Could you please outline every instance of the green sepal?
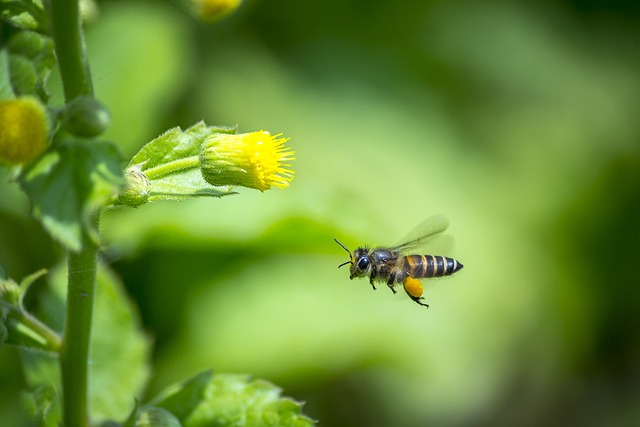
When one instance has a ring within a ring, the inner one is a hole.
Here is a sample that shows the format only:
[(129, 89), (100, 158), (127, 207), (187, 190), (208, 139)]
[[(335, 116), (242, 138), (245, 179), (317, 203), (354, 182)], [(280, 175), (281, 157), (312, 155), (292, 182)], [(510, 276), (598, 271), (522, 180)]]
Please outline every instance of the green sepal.
[(175, 415), (184, 427), (225, 426), (258, 426), (305, 427), (314, 425), (314, 421), (300, 413), (302, 404), (286, 397), (282, 397), (280, 388), (265, 380), (251, 380), (248, 375), (225, 374), (212, 375), (211, 371), (206, 371), (178, 386), (174, 386), (150, 402), (154, 406), (166, 409)]
[(116, 194), (123, 182), (120, 165), (120, 154), (115, 145), (107, 141), (95, 141), (87, 143), (68, 138), (56, 142), (35, 162), (23, 170), (19, 178), (20, 184), (31, 199), (33, 215), (41, 221), (47, 231), (70, 250), (79, 251), (89, 241), (93, 244), (98, 244), (98, 237), (91, 224), (91, 217), (98, 209), (103, 207)]
[(236, 193), (227, 188), (215, 187), (205, 181), (200, 171), (199, 162), (200, 149), (203, 142), (207, 137), (217, 133), (223, 133), (232, 134), (236, 133), (236, 128), (220, 126), (208, 126), (202, 121), (184, 130), (179, 127), (170, 129), (141, 148), (137, 154), (133, 156), (125, 172), (127, 183), (124, 191), (119, 194), (119, 200), (114, 204), (122, 204), (135, 207), (147, 202), (163, 200), (180, 200), (203, 197), (219, 197)]
[(170, 129), (141, 148), (138, 152), (131, 160), (128, 167), (139, 165), (143, 171), (178, 160), (199, 155), (202, 142), (209, 136), (216, 133), (221, 133), (236, 134), (236, 127), (214, 126), (209, 126), (201, 121), (183, 131), (180, 127), (175, 127)]

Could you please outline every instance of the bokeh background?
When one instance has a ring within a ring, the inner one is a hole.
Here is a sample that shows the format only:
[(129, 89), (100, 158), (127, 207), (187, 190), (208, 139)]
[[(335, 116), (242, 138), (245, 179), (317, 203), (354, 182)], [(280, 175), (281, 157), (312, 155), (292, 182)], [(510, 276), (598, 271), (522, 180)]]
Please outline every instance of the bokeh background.
[[(174, 2), (103, 1), (98, 18), (88, 25), (88, 45), (97, 94), (112, 110), (113, 124), (108, 133), (127, 157), (170, 126), (187, 127), (202, 119), (211, 124), (236, 125), (242, 132), (262, 129), (285, 134), (296, 153), (296, 177), (290, 188), (262, 193), (245, 190), (230, 198), (154, 204), (106, 212), (102, 222), (106, 260), (122, 278), (153, 342), (154, 373), (147, 396), (202, 369), (253, 374), (282, 386), (285, 394), (306, 402), (304, 412), (326, 426), (639, 425), (640, 416), (640, 6), (634, 1), (577, 0), (532, 2), (484, 1), (247, 1), (231, 18), (212, 26), (197, 23)], [(447, 214), (456, 244), (449, 253), (466, 265), (460, 273), (427, 289), (428, 310), (383, 288), (373, 293), (366, 280), (349, 281), (347, 271), (335, 267), (347, 258), (334, 236), (352, 248), (359, 244), (392, 243), (429, 215)], [(60, 262), (62, 252), (29, 217), (29, 204), (12, 183), (0, 186), (0, 263), (14, 279)], [(0, 351), (0, 391), (4, 397), (16, 392), (22, 379), (10, 350)]]

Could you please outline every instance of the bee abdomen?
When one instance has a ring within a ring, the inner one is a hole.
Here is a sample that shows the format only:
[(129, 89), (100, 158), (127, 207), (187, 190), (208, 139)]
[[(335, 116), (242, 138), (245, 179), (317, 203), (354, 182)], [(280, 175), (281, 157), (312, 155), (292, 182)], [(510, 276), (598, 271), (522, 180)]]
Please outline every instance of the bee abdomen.
[(405, 257), (405, 270), (408, 275), (415, 278), (426, 278), (448, 276), (458, 271), (463, 268), (463, 265), (456, 260), (452, 258), (440, 256), (428, 255), (409, 255)]

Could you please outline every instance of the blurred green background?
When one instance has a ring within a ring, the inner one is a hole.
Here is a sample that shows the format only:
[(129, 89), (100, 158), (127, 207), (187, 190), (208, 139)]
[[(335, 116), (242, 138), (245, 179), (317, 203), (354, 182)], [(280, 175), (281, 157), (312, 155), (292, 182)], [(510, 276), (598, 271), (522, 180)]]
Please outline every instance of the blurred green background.
[[(289, 189), (260, 192), (240, 189), (240, 195), (219, 199), (154, 204), (106, 212), (102, 222), (106, 259), (123, 280), (154, 343), (154, 374), (147, 395), (210, 366), (220, 372), (249, 373), (281, 385), (285, 394), (306, 402), (304, 412), (326, 426), (637, 425), (640, 421), (640, 183), (640, 11), (637, 2), (588, 0), (531, 2), (355, 1), (247, 1), (232, 17), (211, 27), (195, 22), (173, 2), (100, 1), (100, 17), (88, 26), (88, 46), (97, 95), (110, 107), (114, 121), (108, 133), (127, 157), (170, 126), (187, 127), (203, 118), (209, 124), (238, 125), (241, 132), (264, 129), (285, 134), (296, 153), (296, 177)], [(351, 248), (360, 244), (393, 243), (427, 216), (437, 213), (448, 215), (456, 245), (452, 253), (466, 269), (426, 290), (427, 310), (383, 288), (373, 293), (366, 280), (349, 281), (347, 271), (336, 268), (347, 256), (332, 240), (335, 236)], [(29, 217), (29, 204), (12, 183), (0, 186), (0, 263), (14, 279), (59, 262), (63, 253)], [(16, 359), (11, 349), (1, 349), (0, 392), (5, 412), (23, 378), (12, 366)]]

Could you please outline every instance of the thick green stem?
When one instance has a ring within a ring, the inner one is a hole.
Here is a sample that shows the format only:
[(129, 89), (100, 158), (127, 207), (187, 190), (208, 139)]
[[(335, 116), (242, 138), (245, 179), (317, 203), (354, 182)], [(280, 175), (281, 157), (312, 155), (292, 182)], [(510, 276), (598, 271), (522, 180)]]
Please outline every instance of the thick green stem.
[[(68, 289), (65, 328), (60, 351), (60, 358), (63, 398), (63, 426), (68, 427), (87, 427), (89, 418), (88, 409), (88, 360), (97, 264), (97, 247), (86, 238), (82, 249), (79, 253), (69, 252), (68, 263)], [(93, 95), (93, 87), (90, 74), (79, 10), (78, 0), (51, 0), (51, 13), (52, 31), (65, 97), (67, 103), (82, 95)], [(97, 228), (97, 214), (95, 224)]]
[(88, 425), (88, 368), (89, 348), (95, 288), (97, 261), (97, 248), (85, 242), (87, 248), (77, 253), (69, 252), (68, 265), (68, 284), (67, 307), (64, 335), (60, 353), (63, 393), (63, 426), (68, 427), (84, 427)]
[(78, 0), (51, 0), (52, 33), (55, 45), (55, 50), (62, 79), (65, 98), (67, 103), (81, 95), (93, 95), (93, 87), (90, 74), (79, 10)]

